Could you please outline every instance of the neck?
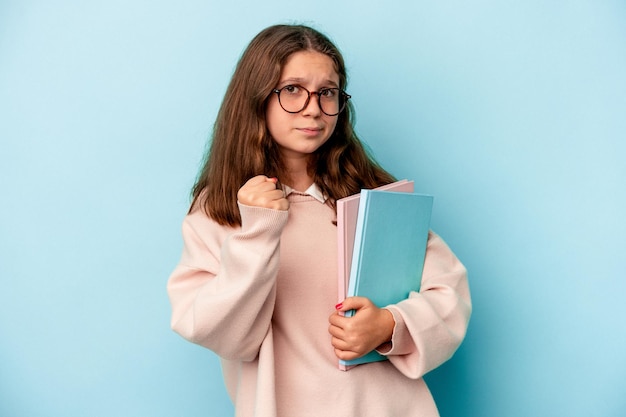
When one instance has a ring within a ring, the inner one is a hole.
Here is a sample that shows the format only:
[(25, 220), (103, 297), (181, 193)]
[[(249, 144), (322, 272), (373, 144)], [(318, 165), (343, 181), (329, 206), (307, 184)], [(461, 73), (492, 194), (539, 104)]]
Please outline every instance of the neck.
[(313, 179), (312, 178), (307, 176), (306, 178), (297, 178), (293, 176), (291, 176), (291, 180), (290, 180), (288, 185), (295, 190), (300, 191), (304, 191), (308, 189), (313, 183)]
[(308, 171), (308, 157), (304, 156), (300, 156), (295, 158), (284, 157), (284, 163), (288, 173), (289, 178), (285, 183), (297, 191), (303, 191), (313, 184), (313, 178)]

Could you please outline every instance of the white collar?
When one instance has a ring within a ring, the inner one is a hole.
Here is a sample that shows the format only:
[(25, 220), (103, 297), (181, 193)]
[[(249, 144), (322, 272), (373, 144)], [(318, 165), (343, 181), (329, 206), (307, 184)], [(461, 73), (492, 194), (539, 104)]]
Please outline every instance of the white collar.
[(322, 203), (325, 203), (327, 198), (320, 189), (314, 182), (308, 189), (302, 192), (295, 190), (287, 185), (283, 184), (282, 186), (285, 194), (285, 197), (292, 193), (297, 192), (295, 193), (305, 194), (310, 196)]

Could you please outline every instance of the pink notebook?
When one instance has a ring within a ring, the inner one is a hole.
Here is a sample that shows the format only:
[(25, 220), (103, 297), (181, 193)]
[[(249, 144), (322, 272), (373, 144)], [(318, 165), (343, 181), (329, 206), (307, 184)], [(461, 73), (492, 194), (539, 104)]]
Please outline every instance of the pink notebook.
[[(360, 194), (357, 194), (337, 200), (337, 221), (338, 243), (338, 302), (342, 302), (345, 298), (347, 292), (354, 242), (359, 204)], [(376, 190), (392, 191), (397, 192), (414, 192), (414, 182), (405, 179), (376, 188)], [(338, 369), (345, 370), (350, 368), (340, 364)]]

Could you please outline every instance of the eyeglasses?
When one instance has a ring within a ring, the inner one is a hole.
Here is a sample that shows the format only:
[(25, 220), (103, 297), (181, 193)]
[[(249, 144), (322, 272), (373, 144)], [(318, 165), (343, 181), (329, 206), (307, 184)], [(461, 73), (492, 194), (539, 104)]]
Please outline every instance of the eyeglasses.
[(308, 105), (312, 94), (317, 95), (319, 107), (323, 113), (329, 116), (334, 116), (342, 112), (351, 96), (344, 91), (338, 88), (323, 88), (316, 92), (310, 92), (305, 88), (299, 85), (288, 85), (271, 91), (277, 94), (280, 105), (287, 113), (298, 113), (305, 109)]

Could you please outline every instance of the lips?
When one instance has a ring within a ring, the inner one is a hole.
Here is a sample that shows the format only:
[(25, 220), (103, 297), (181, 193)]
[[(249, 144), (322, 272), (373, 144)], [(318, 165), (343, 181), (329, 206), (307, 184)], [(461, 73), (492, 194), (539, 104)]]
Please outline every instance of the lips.
[(315, 127), (306, 127), (298, 128), (296, 129), (305, 133), (315, 134), (320, 132), (324, 129), (321, 127), (313, 126)]

